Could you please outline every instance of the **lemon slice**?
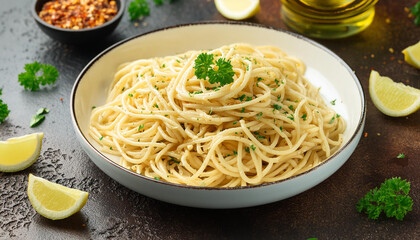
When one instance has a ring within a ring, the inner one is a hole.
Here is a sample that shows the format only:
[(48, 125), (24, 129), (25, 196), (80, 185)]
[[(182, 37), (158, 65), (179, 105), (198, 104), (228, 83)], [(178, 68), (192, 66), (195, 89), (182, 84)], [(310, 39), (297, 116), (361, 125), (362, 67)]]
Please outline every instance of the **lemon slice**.
[(411, 65), (415, 67), (420, 69), (420, 40), (417, 44), (410, 46), (403, 50), (402, 52), (404, 55), (404, 60)]
[(5, 141), (0, 141), (0, 171), (5, 172), (14, 172), (19, 171), (25, 169), (30, 166), (35, 162), (38, 157), (40, 153), (42, 143), (43, 133), (33, 133), (35, 134), (26, 135), (19, 137), (15, 138), (11, 138)]
[(48, 181), (42, 178), (29, 174), (29, 179), (27, 191), (30, 202), (36, 211), (43, 216), (53, 220), (64, 219), (79, 211), (87, 203), (88, 193), (80, 190), (70, 188), (54, 183)]
[(253, 16), (257, 13), (259, 12), (260, 8), (259, 0), (215, 0), (215, 5), (218, 10), (224, 17), (235, 20), (242, 20)]
[(372, 70), (369, 80), (369, 92), (372, 100), (375, 106), (383, 113), (389, 116), (398, 117), (402, 116), (406, 116), (414, 112), (420, 108), (420, 90), (409, 86), (407, 86), (402, 83), (396, 83), (391, 79), (387, 77), (380, 76), (378, 72)]

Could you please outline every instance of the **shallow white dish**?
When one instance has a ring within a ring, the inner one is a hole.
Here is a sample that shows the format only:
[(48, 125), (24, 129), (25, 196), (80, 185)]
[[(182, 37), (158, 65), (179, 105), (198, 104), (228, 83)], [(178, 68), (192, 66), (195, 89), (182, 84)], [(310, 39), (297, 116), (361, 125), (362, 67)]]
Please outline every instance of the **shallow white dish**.
[[(72, 119), (77, 136), (83, 148), (94, 163), (108, 175), (123, 185), (137, 192), (156, 199), (176, 204), (187, 206), (209, 208), (234, 208), (254, 206), (281, 200), (293, 196), (313, 187), (329, 177), (347, 161), (359, 142), (365, 122), (366, 110), (363, 90), (356, 76), (346, 63), (336, 55), (326, 48), (308, 39), (292, 33), (259, 25), (244, 23), (220, 22), (208, 22), (171, 27), (151, 32), (124, 40), (112, 46), (101, 53), (91, 61), (79, 75), (73, 87), (70, 104)], [(193, 187), (163, 182), (148, 178), (130, 171), (115, 163), (115, 157), (99, 152), (99, 146), (88, 134), (88, 129), (90, 114), (93, 106), (99, 106), (104, 104), (109, 85), (118, 66), (122, 63), (138, 59), (171, 55), (191, 50), (210, 49), (238, 42), (243, 42), (255, 45), (271, 45), (276, 46), (283, 50), (289, 55), (295, 56), (303, 60), (307, 67), (306, 76), (310, 82), (317, 86), (321, 86), (321, 94), (327, 103), (337, 98), (335, 106), (331, 106), (343, 117), (347, 125), (344, 135), (344, 142), (341, 148), (327, 160), (309, 171), (281, 181), (248, 187), (220, 188)]]

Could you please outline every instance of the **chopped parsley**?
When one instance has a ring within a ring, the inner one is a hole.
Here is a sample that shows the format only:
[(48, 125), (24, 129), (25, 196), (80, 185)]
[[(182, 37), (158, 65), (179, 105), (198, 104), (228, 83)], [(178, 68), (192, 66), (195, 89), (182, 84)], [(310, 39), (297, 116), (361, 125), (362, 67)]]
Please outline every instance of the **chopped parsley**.
[(257, 148), (253, 145), (251, 145), (250, 147), (254, 152), (256, 149)]
[(288, 108), (292, 111), (294, 111), (294, 109), (293, 105), (290, 105)]
[(307, 116), (306, 112), (305, 114), (303, 114), (301, 118), (305, 121), (306, 121)]
[(257, 114), (257, 119), (260, 119), (262, 116), (262, 112), (261, 112)]
[(236, 125), (237, 123), (237, 121), (235, 121), (234, 120), (233, 125)]
[(237, 99), (241, 101), (241, 102), (245, 99), (246, 95), (244, 94), (239, 97)]
[(331, 105), (335, 105), (336, 103), (336, 99), (332, 100), (331, 103), (330, 101)]
[(275, 104), (274, 103), (273, 108), (277, 110), (281, 110), (283, 108), (279, 105)]
[(133, 94), (129, 93), (131, 94), (128, 94), (129, 97), (133, 97)]
[(257, 139), (265, 139), (266, 137), (259, 134), (259, 132), (254, 132), (254, 135), (256, 135)]
[(236, 155), (238, 154), (237, 151), (233, 150), (233, 154)]
[(138, 131), (140, 131), (144, 128), (144, 124), (143, 124), (139, 126)]
[(102, 136), (98, 139), (101, 141), (104, 137)]
[(244, 113), (245, 112), (245, 108), (244, 107), (241, 109), (241, 113)]
[(401, 159), (405, 158), (405, 154), (401, 153), (399, 154), (398, 154), (397, 158), (400, 159)]
[(248, 147), (246, 147), (245, 150), (247, 153), (250, 153), (250, 148)]
[(175, 163), (179, 164), (181, 162), (175, 158), (171, 156), (169, 156), (170, 158), (169, 163), (168, 161), (169, 165), (173, 165), (171, 164)]
[(291, 116), (286, 117), (290, 119), (293, 121), (294, 121), (294, 115), (292, 113)]

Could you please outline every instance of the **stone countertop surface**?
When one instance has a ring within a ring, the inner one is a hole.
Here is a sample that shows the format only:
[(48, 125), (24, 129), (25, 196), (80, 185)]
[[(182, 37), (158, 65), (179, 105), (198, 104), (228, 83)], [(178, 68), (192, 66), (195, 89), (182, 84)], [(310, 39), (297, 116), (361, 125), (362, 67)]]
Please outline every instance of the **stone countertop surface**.
[[(420, 111), (407, 117), (394, 118), (383, 115), (373, 105), (368, 92), (368, 81), (371, 68), (400, 82), (420, 89), (420, 70), (405, 63), (401, 50), (420, 41), (420, 27), (416, 27), (404, 8), (415, 5), (416, 0), (397, 1), (393, 0), (380, 0), (376, 6), (376, 15), (372, 25), (360, 34), (340, 40), (314, 40), (326, 46), (347, 62), (354, 71), (363, 85), (367, 102), (367, 118), (363, 136), (353, 155), (337, 172), (316, 187), (288, 199), (261, 206), (241, 209), (221, 210), (200, 209), (178, 206), (155, 200), (129, 190), (113, 180), (95, 166), (81, 148), (76, 138), (71, 121), (69, 103), (71, 90), (77, 76), (89, 61), (107, 47), (125, 38), (167, 26), (211, 20), (226, 20), (217, 11), (212, 0), (175, 0), (157, 7), (150, 0), (151, 14), (142, 20), (131, 22), (126, 11), (121, 22), (113, 34), (102, 41), (86, 46), (66, 45), (51, 39), (38, 28), (30, 13), (31, 0), (0, 0), (0, 86), (3, 90), (2, 100), (7, 103), (11, 112), (6, 121), (0, 125), (0, 140), (40, 131), (44, 132), (43, 145), (39, 159), (26, 170), (15, 173), (0, 173), (0, 239), (305, 239), (315, 237), (319, 239), (420, 239)], [(29, 172), (66, 186), (88, 191), (90, 195), (86, 206), (78, 213), (64, 220), (52, 221), (37, 214), (27, 198), (26, 189)], [(397, 175), (411, 182), (411, 195), (414, 201), (413, 210), (401, 221), (381, 217), (375, 221), (356, 211), (356, 202), (371, 189), (378, 186), (386, 179)], [(34, 61), (54, 65), (61, 74), (56, 84), (36, 92), (25, 91), (17, 81), (18, 74), (24, 71), (23, 66)], [(277, 0), (261, 0), (261, 12), (247, 21), (288, 30), (280, 16), (281, 3)], [(35, 128), (29, 128), (30, 117), (42, 106), (51, 110), (43, 123)], [(403, 159), (396, 159), (399, 152), (407, 156)]]

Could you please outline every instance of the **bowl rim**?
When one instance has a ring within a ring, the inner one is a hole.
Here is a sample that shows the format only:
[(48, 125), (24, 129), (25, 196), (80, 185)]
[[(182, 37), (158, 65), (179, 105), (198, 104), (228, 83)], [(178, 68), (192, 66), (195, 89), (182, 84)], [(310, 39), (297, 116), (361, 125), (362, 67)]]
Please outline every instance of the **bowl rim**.
[[(36, 9), (36, 6), (38, 2), (42, 1), (44, 0), (33, 0), (32, 3), (31, 8), (31, 12), (34, 19), (39, 23), (46, 27), (57, 31), (71, 33), (87, 32), (94, 31), (100, 29), (105, 28), (115, 22), (120, 20), (125, 10), (125, 0), (113, 0), (120, 4), (120, 6), (117, 13), (111, 20), (104, 23), (95, 27), (78, 29), (79, 30), (61, 28), (53, 25), (46, 22), (40, 18)], [(45, 3), (53, 0), (45, 0)]]
[[(179, 188), (199, 190), (216, 190), (220, 191), (233, 190), (252, 189), (271, 186), (272, 185), (281, 183), (302, 177), (314, 171), (337, 158), (344, 150), (350, 146), (352, 142), (357, 141), (356, 137), (363, 128), (366, 116), (366, 100), (363, 87), (356, 75), (346, 62), (333, 52), (321, 44), (301, 35), (281, 29), (270, 26), (255, 23), (247, 22), (221, 21), (204, 21), (200, 22), (181, 24), (160, 28), (133, 36), (122, 40), (112, 45), (104, 50), (96, 56), (85, 66), (76, 79), (70, 96), (70, 107), (72, 122), (76, 132), (80, 136), (84, 143), (106, 162), (119, 169), (134, 176), (150, 182), (157, 183)], [(144, 36), (158, 32), (173, 29), (194, 26), (198, 26), (201, 25), (233, 25), (253, 27), (257, 27), (281, 32), (303, 40), (325, 51), (333, 57), (348, 71), (356, 85), (360, 96), (361, 104), (361, 115), (356, 128), (349, 139), (340, 149), (318, 165), (304, 172), (285, 179), (272, 182), (249, 186), (231, 187), (217, 188), (219, 187), (206, 187), (185, 185), (161, 181), (151, 178), (145, 176), (129, 170), (111, 160), (91, 144), (83, 133), (75, 116), (75, 97), (79, 84), (84, 76), (94, 64), (109, 52), (125, 43)]]

